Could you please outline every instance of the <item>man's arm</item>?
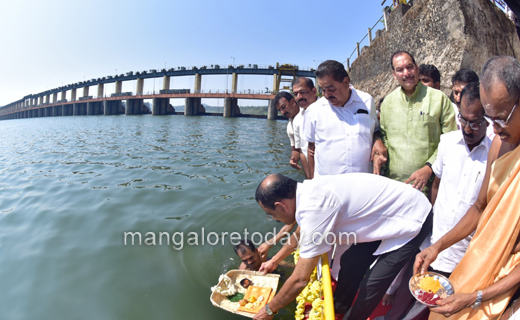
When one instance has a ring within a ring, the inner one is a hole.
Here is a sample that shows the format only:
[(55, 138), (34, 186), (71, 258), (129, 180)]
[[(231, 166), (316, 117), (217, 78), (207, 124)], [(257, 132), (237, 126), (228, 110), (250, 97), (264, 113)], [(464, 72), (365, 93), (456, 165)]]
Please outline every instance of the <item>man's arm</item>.
[[(319, 260), (319, 256), (312, 258), (300, 258), (296, 266), (292, 275), (287, 280), (279, 292), (268, 305), (273, 312), (277, 312), (295, 299), (308, 283), (311, 275)], [(268, 316), (264, 308), (255, 315), (254, 319), (259, 320), (268, 319), (272, 319), (274, 316)]]
[(425, 166), (418, 170), (413, 173), (405, 182), (407, 184), (413, 182), (413, 187), (419, 190), (422, 190), (423, 188), (427, 183), (429, 179), (433, 172), (430, 166), (429, 165), (425, 165)]
[(298, 247), (300, 235), (300, 227), (298, 226), (295, 232), (291, 236), (285, 245), (280, 249), (278, 253), (269, 260), (263, 263), (258, 271), (264, 274), (269, 273), (275, 270), (280, 263), (282, 261), (286, 258)]
[(292, 148), (290, 160), (290, 165), (295, 169), (300, 170), (301, 168), (298, 164), (298, 163), (300, 160), (300, 149), (296, 149), (293, 145), (291, 148)]
[[(440, 313), (447, 317), (448, 317), (458, 312), (463, 309), (471, 306), (476, 301), (477, 295), (477, 291), (472, 293), (457, 293), (437, 302), (438, 306), (430, 309), (433, 312)], [(517, 265), (511, 273), (488, 287), (482, 290), (482, 301), (486, 301), (494, 298), (512, 289), (520, 283), (520, 267)]]
[(439, 253), (452, 245), (465, 238), (475, 230), (482, 213), (485, 209), (487, 205), (487, 194), (492, 165), (497, 156), (501, 146), (501, 142), (499, 138), (495, 138), (489, 150), (485, 176), (477, 199), (464, 216), (455, 226), (455, 227), (442, 237), (438, 241), (419, 253), (416, 257), (414, 267), (414, 274), (418, 272), (424, 273), (433, 261), (435, 261)]
[(285, 236), (290, 234), (296, 224), (296, 222), (293, 223), (288, 225), (284, 225), (276, 235), (272, 238), (267, 240), (258, 247), (258, 251), (262, 259), (266, 257), (270, 249)]
[(309, 174), (310, 178), (308, 179), (313, 179), (314, 177), (315, 163), (314, 159), (315, 147), (315, 143), (313, 142), (309, 142), (308, 145), (308, 152), (307, 157), (309, 168)]
[(430, 201), (432, 205), (432, 207), (435, 203), (438, 193), (438, 191), (440, 183), (440, 179), (436, 176), (433, 183), (431, 190), (431, 197)]
[(309, 166), (307, 159), (307, 156), (300, 150), (300, 160), (302, 164), (303, 169), (305, 174), (306, 179), (310, 179), (310, 175)]

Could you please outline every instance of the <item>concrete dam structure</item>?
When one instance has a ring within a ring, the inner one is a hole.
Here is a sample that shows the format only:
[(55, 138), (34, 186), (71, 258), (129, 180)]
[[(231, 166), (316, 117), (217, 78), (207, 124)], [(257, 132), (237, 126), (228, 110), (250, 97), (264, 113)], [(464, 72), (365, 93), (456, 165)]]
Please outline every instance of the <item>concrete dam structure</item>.
[(357, 89), (370, 93), (377, 101), (398, 87), (398, 82), (394, 80), (390, 63), (391, 55), (396, 51), (405, 50), (413, 54), (418, 64), (434, 64), (441, 72), (441, 90), (449, 96), (451, 92), (451, 78), (460, 68), (469, 68), (480, 74), (482, 67), (489, 58), (498, 55), (509, 55), (518, 59), (520, 55), (520, 42), (513, 22), (489, 0), (415, 0), (411, 6), (401, 4), (386, 17), (388, 30), (381, 33), (360, 55), (352, 64), (350, 71), (351, 81)]
[[(207, 114), (201, 102), (202, 98), (224, 99), (224, 108), (223, 117), (235, 117), (241, 115), (237, 99), (246, 99), (269, 100), (267, 119), (277, 119), (277, 111), (271, 100), (275, 97), (284, 82), (291, 82), (298, 77), (315, 77), (314, 69), (306, 70), (294, 65), (277, 63), (276, 66), (260, 67), (255, 64), (248, 67), (230, 65), (226, 68), (222, 68), (218, 65), (186, 68), (155, 70), (136, 72), (128, 72), (124, 74), (99, 78), (67, 85), (36, 94), (27, 95), (21, 99), (0, 108), (0, 120), (40, 117), (96, 115), (138, 115), (142, 114), (163, 115), (176, 114), (174, 109), (169, 102), (170, 98), (185, 98), (185, 103), (184, 115), (189, 116), (202, 115)], [(273, 90), (269, 92), (256, 92), (252, 90), (238, 91), (238, 75), (267, 75), (273, 77)], [(202, 75), (230, 75), (232, 81), (231, 90), (223, 92), (202, 92)], [(170, 77), (194, 76), (194, 89), (170, 89)], [(144, 93), (144, 81), (151, 78), (163, 78), (162, 90), (148, 94)], [(131, 81), (136, 80), (136, 92), (122, 92), (122, 81)], [(104, 86), (111, 83), (115, 83), (115, 92), (109, 96), (104, 95)], [(153, 99), (151, 111), (144, 103), (144, 99)], [(96, 96), (89, 95), (91, 87), (97, 88)], [(70, 100), (66, 99), (68, 91), (70, 91)]]

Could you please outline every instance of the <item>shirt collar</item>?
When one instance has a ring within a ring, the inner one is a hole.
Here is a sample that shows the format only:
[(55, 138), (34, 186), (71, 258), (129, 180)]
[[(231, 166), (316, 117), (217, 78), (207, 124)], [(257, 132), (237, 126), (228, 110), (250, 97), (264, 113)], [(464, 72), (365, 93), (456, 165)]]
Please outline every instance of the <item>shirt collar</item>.
[[(363, 102), (357, 93), (356, 89), (351, 85), (353, 84), (349, 84), (349, 87), (351, 91), (351, 94), (348, 101), (342, 106), (344, 107), (338, 107), (341, 108), (347, 108), (351, 105), (356, 102)], [(331, 107), (336, 107), (329, 102), (328, 102)]]
[[(485, 148), (486, 151), (490, 151), (489, 150), (491, 144), (491, 140), (486, 134), (482, 140), (471, 152), (472, 152), (478, 148), (482, 147)], [(458, 130), (459, 133), (457, 143), (462, 145), (465, 146), (468, 151), (469, 151), (469, 149), (464, 139), (461, 129)]]
[(416, 96), (421, 89), (425, 89), (428, 88), (424, 85), (423, 85), (421, 81), (419, 81), (416, 86), (415, 89), (414, 94), (413, 92), (412, 96), (408, 97), (404, 91), (402, 87), (400, 87), (401, 93), (404, 96), (408, 99), (410, 99)]

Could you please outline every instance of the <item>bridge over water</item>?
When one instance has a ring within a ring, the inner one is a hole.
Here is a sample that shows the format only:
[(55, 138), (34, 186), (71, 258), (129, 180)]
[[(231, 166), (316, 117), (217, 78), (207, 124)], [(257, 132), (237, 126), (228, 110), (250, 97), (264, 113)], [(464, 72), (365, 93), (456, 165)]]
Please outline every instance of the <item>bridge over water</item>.
[[(28, 95), (17, 101), (11, 103), (0, 108), (0, 120), (40, 117), (88, 115), (108, 115), (123, 114), (130, 115), (143, 114), (162, 115), (175, 114), (175, 110), (169, 103), (170, 98), (185, 98), (184, 116), (201, 115), (206, 113), (201, 102), (201, 98), (211, 98), (224, 99), (224, 117), (233, 117), (241, 115), (238, 105), (238, 99), (272, 100), (283, 82), (290, 82), (299, 77), (316, 78), (313, 68), (307, 70), (288, 64), (279, 65), (275, 66), (261, 67), (252, 64), (247, 67), (242, 65), (236, 66), (230, 65), (226, 68), (222, 68), (218, 65), (186, 68), (185, 67), (137, 72), (132, 72), (74, 83), (39, 93)], [(239, 75), (273, 75), (273, 90), (269, 92), (247, 90), (239, 92), (237, 88)], [(208, 92), (201, 91), (202, 75), (231, 75), (232, 79), (231, 90)], [(193, 89), (170, 89), (170, 77), (194, 76), (195, 82)], [(143, 92), (145, 79), (154, 79), (162, 78), (162, 89), (157, 93), (147, 94)], [(122, 92), (123, 82), (136, 80), (136, 92)], [(270, 101), (268, 109), (268, 119), (276, 119), (277, 111)], [(115, 92), (109, 96), (105, 96), (105, 84), (115, 83)], [(88, 95), (91, 86), (97, 86), (97, 96)], [(144, 104), (144, 99), (153, 99), (151, 111)], [(70, 99), (65, 98), (70, 90)], [(82, 90), (82, 95), (78, 97), (78, 92)]]

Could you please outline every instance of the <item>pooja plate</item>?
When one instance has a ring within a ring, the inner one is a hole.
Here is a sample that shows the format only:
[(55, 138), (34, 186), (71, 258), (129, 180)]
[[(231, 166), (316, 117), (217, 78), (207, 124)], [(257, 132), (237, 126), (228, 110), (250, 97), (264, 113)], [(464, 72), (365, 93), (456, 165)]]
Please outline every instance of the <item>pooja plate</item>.
[(409, 287), (410, 291), (417, 301), (428, 306), (433, 307), (437, 306), (436, 301), (444, 299), (455, 293), (452, 283), (443, 275), (433, 272), (426, 272), (423, 274), (417, 274), (412, 277), (409, 282)]

